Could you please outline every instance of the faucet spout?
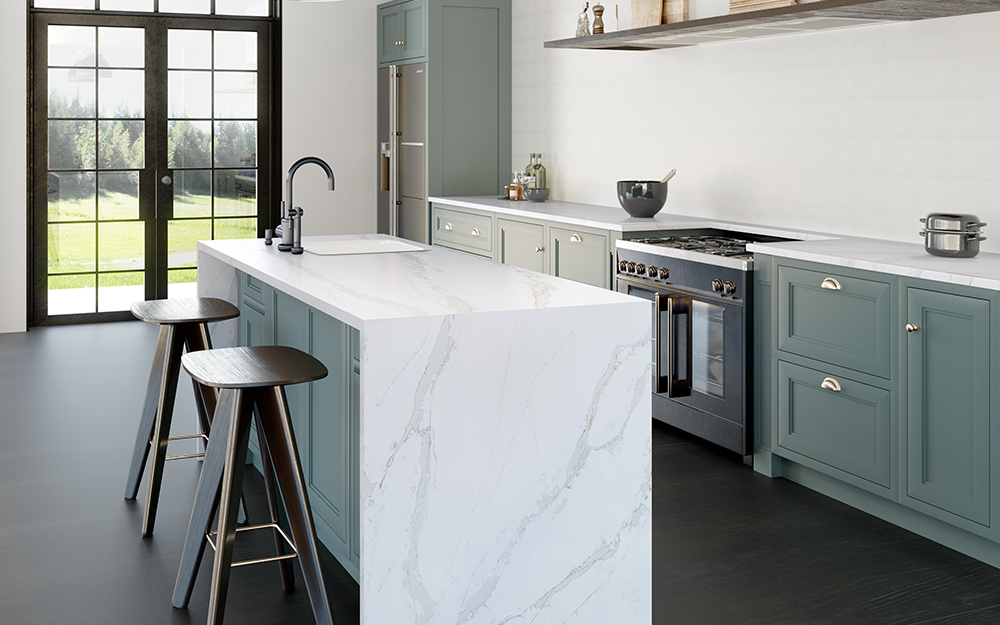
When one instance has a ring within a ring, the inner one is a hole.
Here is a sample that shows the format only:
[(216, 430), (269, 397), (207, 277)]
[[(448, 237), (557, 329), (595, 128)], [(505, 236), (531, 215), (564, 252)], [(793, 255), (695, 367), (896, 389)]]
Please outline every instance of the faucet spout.
[[(323, 169), (328, 179), (328, 187), (331, 192), (335, 189), (335, 178), (331, 167), (322, 159), (310, 156), (299, 159), (290, 167), (286, 176), (286, 201), (282, 205), (282, 226), (283, 242), (278, 246), (280, 251), (290, 251), (294, 254), (301, 254), (303, 250), (301, 243), (301, 220), (302, 210), (294, 205), (293, 196), (293, 183), (296, 172), (303, 166), (312, 163)], [(284, 236), (287, 231), (289, 237)]]

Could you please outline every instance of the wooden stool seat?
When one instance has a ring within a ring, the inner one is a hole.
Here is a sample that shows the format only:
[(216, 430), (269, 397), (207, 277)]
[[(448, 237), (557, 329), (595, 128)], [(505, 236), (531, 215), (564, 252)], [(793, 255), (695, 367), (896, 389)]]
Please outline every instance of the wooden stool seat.
[(313, 357), (297, 349), (279, 346), (263, 346), (259, 347), (239, 347), (187, 353), (182, 358), (183, 366), (190, 376), (202, 384), (210, 387), (236, 389), (281, 386), (313, 381), (326, 377), (328, 371), (322, 363)]
[(211, 323), (235, 318), (239, 316), (239, 309), (234, 305), (224, 300), (213, 298), (187, 298), (183, 299), (156, 300), (136, 302), (131, 305), (131, 313), (139, 319), (147, 322), (165, 324), (196, 323)]
[(199, 452), (170, 457), (166, 455), (168, 443), (174, 440), (200, 438), (207, 441), (211, 427), (210, 417), (216, 411), (217, 391), (193, 381), (196, 405), (201, 433), (175, 437), (169, 436), (180, 367), (181, 352), (185, 349), (190, 353), (212, 349), (208, 324), (239, 317), (239, 309), (227, 301), (214, 298), (188, 298), (183, 299), (144, 301), (133, 303), (131, 307), (132, 314), (143, 321), (159, 324), (159, 334), (126, 484), (125, 499), (136, 499), (147, 461), (150, 468), (142, 531), (144, 537), (152, 536), (165, 461), (201, 457)]
[[(277, 346), (225, 348), (187, 353), (182, 358), (183, 366), (197, 383), (220, 391), (213, 421), (214, 434), (208, 444), (178, 570), (172, 601), (175, 608), (187, 608), (206, 546), (211, 546), (215, 551), (208, 612), (208, 625), (222, 625), (231, 567), (277, 560), (283, 588), (288, 591), (295, 583), (288, 557), (298, 557), (316, 622), (320, 625), (333, 625), (332, 613), (321, 570), (316, 535), (308, 498), (308, 492), (298, 453), (284, 386), (321, 379), (328, 375), (326, 367), (312, 356), (293, 348)], [(277, 556), (242, 562), (233, 561), (239, 493), (242, 489), (251, 421), (256, 422), (271, 523), (242, 529), (272, 529)], [(280, 527), (275, 490), (280, 494), (292, 536), (290, 541)], [(292, 545), (293, 554), (285, 555), (285, 540)], [(278, 487), (274, 489), (269, 476), (273, 474)], [(217, 529), (213, 531), (212, 524), (217, 515)]]

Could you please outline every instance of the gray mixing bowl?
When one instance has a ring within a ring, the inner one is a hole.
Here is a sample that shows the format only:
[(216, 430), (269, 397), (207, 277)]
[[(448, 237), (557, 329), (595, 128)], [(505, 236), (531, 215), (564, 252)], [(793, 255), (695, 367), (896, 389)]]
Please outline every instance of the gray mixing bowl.
[(667, 198), (668, 184), (658, 181), (635, 181), (627, 180), (617, 182), (617, 193), (620, 204), (629, 215), (636, 218), (652, 218), (661, 210)]

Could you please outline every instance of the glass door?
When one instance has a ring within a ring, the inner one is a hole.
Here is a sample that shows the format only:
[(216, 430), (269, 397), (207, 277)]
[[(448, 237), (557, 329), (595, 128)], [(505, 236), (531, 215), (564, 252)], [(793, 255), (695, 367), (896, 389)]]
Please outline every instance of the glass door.
[(257, 237), (268, 217), (269, 179), (258, 171), (269, 171), (270, 93), (269, 59), (271, 23), (262, 20), (94, 14), (36, 13), (33, 18), (34, 75), (33, 250), (34, 325), (130, 319), (129, 306), (137, 300), (196, 296), (196, 241)]

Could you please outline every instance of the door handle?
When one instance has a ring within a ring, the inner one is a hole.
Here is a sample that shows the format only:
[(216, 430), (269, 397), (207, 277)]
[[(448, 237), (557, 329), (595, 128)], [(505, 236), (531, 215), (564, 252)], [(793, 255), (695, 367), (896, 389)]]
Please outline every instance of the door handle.
[(821, 282), (821, 287), (825, 289), (838, 290), (842, 290), (842, 287), (840, 283), (836, 278), (828, 277)]
[(161, 185), (162, 184), (168, 186), (172, 184), (172, 177), (169, 175), (165, 175), (160, 178)]
[(835, 392), (839, 392), (843, 390), (839, 382), (835, 379), (831, 377), (827, 377), (822, 381), (821, 386), (823, 389)]
[(905, 326), (907, 332), (910, 333), (916, 332), (919, 328), (918, 324), (908, 323)]
[[(654, 387), (655, 393), (665, 393), (670, 398), (690, 396), (691, 392), (693, 362), (691, 324), (692, 301), (690, 297), (685, 297), (678, 294), (657, 294), (655, 303), (656, 313), (656, 322), (654, 326), (654, 332), (658, 354), (655, 360), (656, 376)], [(667, 354), (664, 362), (662, 347), (663, 330), (661, 326), (664, 311), (667, 321)], [(685, 324), (684, 341), (684, 354), (680, 355), (679, 332), (682, 316)], [(685, 366), (681, 372), (682, 359)]]

